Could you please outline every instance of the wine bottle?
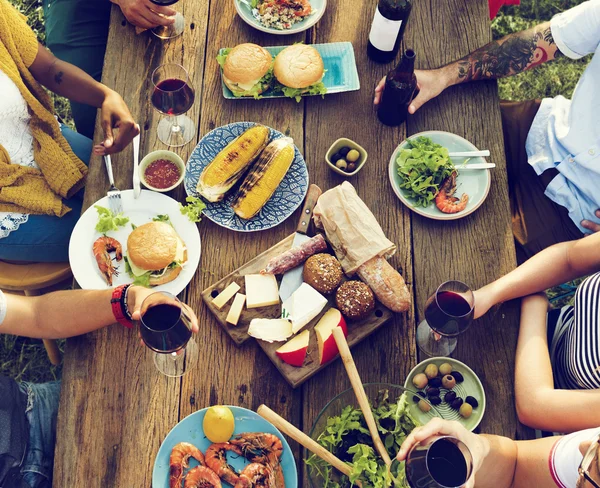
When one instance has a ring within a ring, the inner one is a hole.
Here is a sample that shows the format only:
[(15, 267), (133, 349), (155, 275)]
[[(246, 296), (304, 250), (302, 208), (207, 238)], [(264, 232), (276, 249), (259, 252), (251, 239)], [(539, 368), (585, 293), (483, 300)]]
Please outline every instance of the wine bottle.
[(401, 60), (396, 68), (389, 72), (386, 78), (385, 85), (378, 108), (377, 114), (380, 121), (384, 124), (390, 126), (397, 126), (401, 124), (406, 120), (408, 113), (408, 108), (412, 100), (417, 87), (417, 80), (414, 71), (414, 66), (416, 54), (413, 49), (407, 49), (403, 55)]
[(370, 32), (367, 50), (368, 57), (376, 62), (383, 63), (388, 63), (395, 59), (399, 49), (400, 45), (412, 7), (411, 0), (379, 0)]

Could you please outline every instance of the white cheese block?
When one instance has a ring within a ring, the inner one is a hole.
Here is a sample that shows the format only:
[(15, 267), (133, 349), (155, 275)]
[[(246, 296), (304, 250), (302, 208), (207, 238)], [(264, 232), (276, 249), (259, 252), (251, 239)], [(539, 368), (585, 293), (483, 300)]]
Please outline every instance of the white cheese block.
[(271, 274), (253, 274), (249, 275), (245, 275), (246, 305), (248, 309), (270, 306), (279, 304), (279, 300), (278, 285), (275, 276)]
[(283, 319), (253, 319), (250, 324), (248, 331), (249, 335), (257, 339), (263, 340), (270, 343), (284, 341), (292, 335), (292, 325), (289, 320)]
[(306, 283), (302, 283), (300, 287), (284, 302), (282, 316), (291, 320), (294, 334), (301, 330), (304, 327), (320, 313), (328, 302), (328, 300), (311, 286)]
[(240, 286), (236, 283), (232, 282), (216, 297), (212, 301), (213, 305), (217, 307), (218, 310), (221, 310), (228, 301), (240, 290)]
[(226, 319), (226, 322), (233, 325), (237, 325), (246, 299), (246, 295), (238, 293), (235, 297)]

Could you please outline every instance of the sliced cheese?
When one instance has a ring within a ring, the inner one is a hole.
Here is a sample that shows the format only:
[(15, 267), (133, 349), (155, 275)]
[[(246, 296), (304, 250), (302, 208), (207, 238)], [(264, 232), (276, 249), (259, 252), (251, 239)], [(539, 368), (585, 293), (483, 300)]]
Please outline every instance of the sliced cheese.
[(298, 332), (319, 314), (328, 302), (328, 300), (311, 286), (306, 283), (303, 283), (284, 303), (283, 306), (282, 316), (291, 320), (294, 334)]
[(253, 337), (270, 343), (284, 341), (292, 335), (292, 325), (289, 320), (283, 319), (253, 319), (250, 323), (248, 334)]
[(236, 283), (232, 282), (216, 297), (212, 300), (212, 304), (220, 311), (228, 301), (240, 290), (240, 286)]
[(144, 274), (148, 272), (148, 270), (145, 270), (137, 266), (133, 263), (131, 259), (127, 259), (132, 272), (136, 277)]
[(261, 78), (256, 79), (255, 81), (251, 81), (246, 83), (238, 83), (240, 82), (235, 83), (228, 79), (228, 78), (224, 77), (227, 81), (228, 83), (238, 87), (240, 90), (245, 91), (249, 91), (259, 82)]
[(271, 274), (267, 274), (263, 275), (259, 274), (252, 274), (250, 275), (245, 275), (246, 305), (248, 309), (270, 306), (279, 304), (279, 296), (278, 285), (275, 276)]
[(226, 319), (226, 322), (231, 324), (235, 326), (237, 325), (246, 299), (246, 295), (238, 293), (235, 297)]

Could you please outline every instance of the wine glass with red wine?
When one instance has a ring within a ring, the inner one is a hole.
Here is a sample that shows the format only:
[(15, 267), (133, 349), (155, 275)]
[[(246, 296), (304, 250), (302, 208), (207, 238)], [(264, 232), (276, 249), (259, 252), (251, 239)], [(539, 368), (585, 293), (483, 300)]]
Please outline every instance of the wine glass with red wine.
[(431, 357), (448, 356), (455, 350), (457, 342), (457, 336), (467, 330), (473, 320), (474, 310), (474, 295), (471, 289), (465, 284), (459, 281), (448, 281), (439, 286), (435, 293), (428, 299), (425, 305), (425, 319), (419, 325), (417, 329), (417, 344), (424, 353)]
[(167, 292), (155, 292), (147, 297), (141, 305), (140, 334), (144, 342), (154, 353), (154, 363), (159, 371), (169, 377), (179, 377), (186, 373), (198, 360), (198, 349), (194, 340), (190, 340), (192, 335), (192, 324), (187, 312), (180, 301), (173, 295)]
[[(175, 16), (175, 21), (173, 24), (166, 26), (158, 26), (152, 29), (152, 33), (157, 37), (165, 40), (175, 38), (183, 33), (185, 25), (185, 20), (183, 16), (180, 12), (177, 12)], [(178, 0), (149, 0), (154, 4), (160, 6), (169, 6), (178, 2)]]
[(157, 111), (168, 116), (159, 122), (157, 130), (159, 140), (170, 147), (179, 147), (185, 145), (196, 137), (196, 128), (194, 122), (188, 117), (184, 115), (193, 105), (195, 98), (195, 94), (190, 82), (187, 71), (179, 64), (170, 63), (162, 65), (155, 69), (152, 75), (153, 90), (151, 98), (152, 104)]
[(464, 443), (454, 437), (445, 436), (432, 438), (424, 444), (417, 444), (408, 454), (405, 465), (406, 479), (411, 488), (462, 488), (468, 482), (473, 472), (473, 461), (472, 454)]

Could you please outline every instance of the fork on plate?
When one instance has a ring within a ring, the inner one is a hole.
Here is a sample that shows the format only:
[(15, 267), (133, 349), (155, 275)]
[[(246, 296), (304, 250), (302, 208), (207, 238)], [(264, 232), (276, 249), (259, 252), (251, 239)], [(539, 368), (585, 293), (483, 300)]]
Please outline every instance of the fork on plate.
[(104, 160), (108, 176), (110, 187), (107, 193), (108, 200), (110, 209), (114, 214), (118, 214), (123, 212), (122, 202), (120, 190), (115, 186), (110, 155), (104, 155)]

